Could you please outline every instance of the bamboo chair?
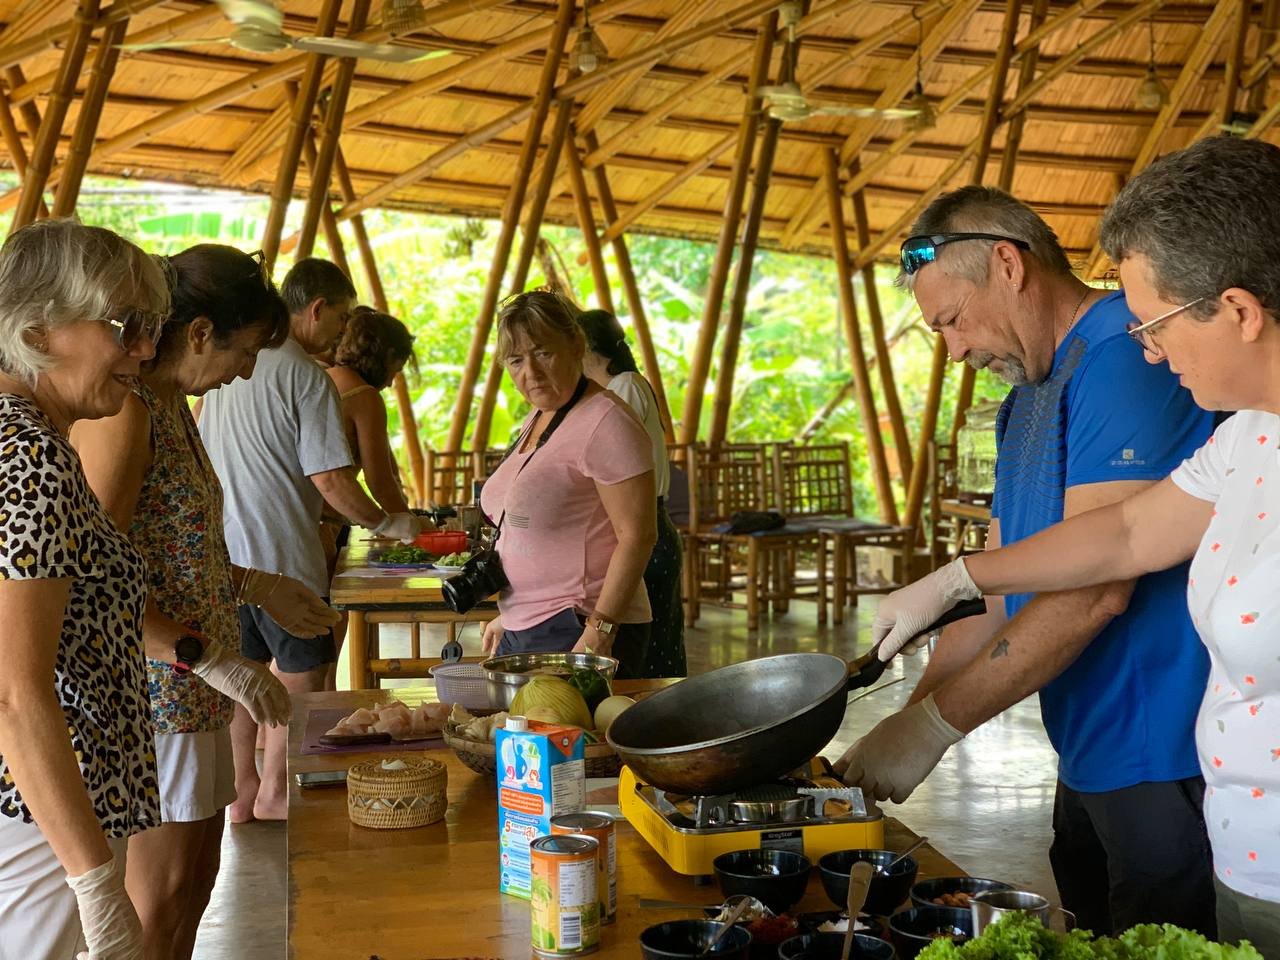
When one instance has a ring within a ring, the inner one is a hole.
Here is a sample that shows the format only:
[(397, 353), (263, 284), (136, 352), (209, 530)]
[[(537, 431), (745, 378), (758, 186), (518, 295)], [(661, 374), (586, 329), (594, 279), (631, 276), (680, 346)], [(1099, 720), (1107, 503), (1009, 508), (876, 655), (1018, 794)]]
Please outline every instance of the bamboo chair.
[(428, 497), (437, 505), (462, 506), (473, 502), (473, 482), (477, 477), (477, 456), (472, 451), (442, 452), (430, 450), (426, 452), (425, 477)]

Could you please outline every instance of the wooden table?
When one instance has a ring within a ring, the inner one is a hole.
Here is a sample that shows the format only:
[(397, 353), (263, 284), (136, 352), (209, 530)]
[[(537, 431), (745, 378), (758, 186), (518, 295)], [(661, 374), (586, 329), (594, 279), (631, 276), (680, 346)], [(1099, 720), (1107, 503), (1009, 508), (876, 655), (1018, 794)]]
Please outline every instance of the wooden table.
[[(328, 787), (300, 790), (292, 775), (300, 771), (340, 769), (373, 754), (299, 755), (307, 713), (313, 709), (353, 709), (397, 695), (412, 702), (435, 697), (431, 688), (344, 692), (295, 695), (289, 754), (288, 897), (288, 955), (295, 960), (426, 960), (430, 958), (483, 957), (522, 960), (531, 956), (528, 903), (498, 893), (497, 812), (494, 782), (463, 767), (447, 749), (424, 754), (447, 764), (450, 807), (443, 822), (416, 829), (378, 831), (353, 826), (347, 818), (345, 789)], [(603, 928), (600, 960), (637, 957), (637, 935), (648, 925), (696, 913), (638, 909), (639, 897), (696, 903), (717, 901), (718, 889), (673, 872), (625, 820), (617, 822), (619, 915), (616, 923)], [(927, 845), (916, 853), (922, 876), (961, 875), (963, 871)], [(800, 910), (831, 909), (815, 870)], [(899, 821), (886, 820), (887, 847), (902, 850), (916, 838)], [(615, 682), (617, 692), (635, 692), (665, 681)]]
[(420, 656), (415, 637), (414, 650), (409, 658), (380, 659), (378, 647), (378, 625), (382, 623), (442, 623), (487, 622), (497, 615), (496, 605), (491, 601), (483, 602), (465, 614), (457, 614), (445, 604), (441, 590), (442, 581), (439, 576), (415, 575), (388, 577), (365, 577), (348, 575), (347, 571), (367, 565), (371, 547), (394, 544), (353, 538), (340, 554), (330, 593), (330, 604), (349, 613), (347, 640), (349, 650), (351, 687), (358, 689), (370, 688), (379, 676), (425, 677), (427, 669), (439, 662), (438, 658)]

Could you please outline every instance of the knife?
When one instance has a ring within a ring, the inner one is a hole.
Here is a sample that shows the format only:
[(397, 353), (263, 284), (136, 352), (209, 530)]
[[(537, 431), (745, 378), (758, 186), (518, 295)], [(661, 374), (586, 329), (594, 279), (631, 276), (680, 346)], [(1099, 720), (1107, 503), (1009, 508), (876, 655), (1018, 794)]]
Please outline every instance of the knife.
[[(887, 665), (887, 661), (881, 661), (878, 656), (880, 643), (876, 643), (868, 652), (849, 663), (849, 677), (846, 687), (849, 691), (868, 686), (878, 681)], [(936, 631), (953, 622), (986, 612), (986, 603), (983, 597), (971, 600), (963, 601), (946, 612), (919, 635), (926, 635)]]

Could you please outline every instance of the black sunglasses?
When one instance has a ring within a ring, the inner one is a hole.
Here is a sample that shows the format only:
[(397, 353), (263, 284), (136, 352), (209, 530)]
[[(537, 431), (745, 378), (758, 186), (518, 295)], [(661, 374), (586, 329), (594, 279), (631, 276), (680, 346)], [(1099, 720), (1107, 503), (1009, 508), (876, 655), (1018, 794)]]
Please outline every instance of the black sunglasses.
[(970, 232), (956, 232), (932, 235), (918, 235), (910, 237), (902, 244), (900, 254), (902, 270), (908, 276), (913, 275), (924, 266), (935, 261), (938, 254), (938, 248), (948, 243), (967, 240), (982, 240), (998, 242), (1010, 242), (1023, 251), (1030, 250), (1030, 244), (1026, 241), (1011, 237), (986, 233)]

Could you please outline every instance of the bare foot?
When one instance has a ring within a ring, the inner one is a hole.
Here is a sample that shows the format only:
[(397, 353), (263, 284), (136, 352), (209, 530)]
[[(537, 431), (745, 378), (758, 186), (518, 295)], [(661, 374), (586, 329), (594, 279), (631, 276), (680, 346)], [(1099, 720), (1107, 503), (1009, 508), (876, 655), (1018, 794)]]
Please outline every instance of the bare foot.
[(286, 821), (288, 816), (287, 797), (283, 796), (274, 798), (267, 796), (260, 792), (253, 805), (253, 815), (257, 820), (272, 821)]
[(237, 784), (237, 798), (228, 809), (228, 817), (231, 824), (250, 822), (255, 819), (255, 807), (260, 786), (259, 781), (255, 780), (251, 783)]

